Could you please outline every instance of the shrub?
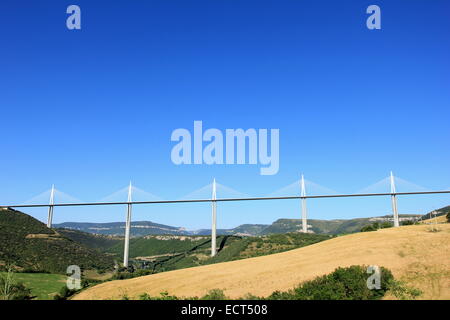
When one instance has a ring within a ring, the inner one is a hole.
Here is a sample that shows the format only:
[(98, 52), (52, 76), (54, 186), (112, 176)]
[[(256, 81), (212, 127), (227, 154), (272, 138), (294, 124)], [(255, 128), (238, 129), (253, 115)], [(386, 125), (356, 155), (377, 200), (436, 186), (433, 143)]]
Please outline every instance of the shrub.
[(330, 274), (318, 277), (310, 281), (308, 281), (293, 289), (287, 292), (283, 292), (275, 291), (268, 299), (275, 300), (372, 300), (381, 299), (389, 288), (389, 284), (393, 279), (392, 273), (389, 270), (382, 267), (380, 268), (381, 278), (381, 289), (369, 289), (367, 286), (367, 280), (369, 276), (367, 272), (367, 267), (363, 266), (353, 266), (346, 268), (339, 268)]
[[(181, 298), (177, 296), (171, 295), (166, 291), (160, 292), (160, 296), (152, 296), (147, 293), (141, 294), (139, 297), (140, 300), (199, 300), (199, 298), (197, 297), (185, 297)], [(200, 300), (227, 300), (228, 298), (221, 289), (213, 289), (207, 292), (207, 294), (200, 298)], [(252, 297), (256, 298), (252, 300), (257, 300), (257, 297), (252, 296)], [(247, 296), (250, 297), (250, 295)]]
[(256, 296), (250, 293), (247, 293), (247, 294), (237, 300), (264, 300), (264, 298)]
[(409, 300), (414, 299), (418, 297), (422, 294), (422, 291), (418, 289), (411, 287), (406, 286), (403, 282), (394, 280), (389, 284), (389, 289), (392, 294), (392, 295), (401, 300)]
[(381, 224), (377, 222), (372, 223), (371, 225), (367, 225), (362, 228), (361, 227), (361, 232), (375, 231), (379, 229), (390, 228), (392, 227), (392, 225), (391, 223), (386, 221), (386, 222), (381, 223)]
[(179, 300), (179, 298), (175, 296), (171, 296), (167, 291), (164, 291), (160, 293), (160, 296), (154, 297), (151, 296), (147, 293), (145, 293), (139, 296), (140, 300)]
[(449, 222), (450, 224), (450, 211), (448, 214), (447, 212), (446, 219), (447, 217), (447, 222)]
[(389, 228), (393, 227), (393, 224), (389, 222), (386, 221), (384, 222), (378, 227), (383, 229), (385, 228)]
[(133, 270), (129, 271), (124, 269), (124, 271), (120, 271), (114, 274), (111, 278), (111, 280), (120, 280), (129, 279), (142, 276), (149, 275), (153, 273), (152, 270), (145, 269), (141, 269)]
[(152, 300), (152, 298), (148, 293), (144, 293), (140, 295), (139, 298), (141, 300)]
[(203, 300), (226, 300), (228, 299), (225, 295), (222, 289), (212, 289), (205, 295), (200, 299)]
[(376, 231), (377, 229), (372, 225), (366, 225), (368, 226), (363, 226), (365, 227), (361, 228), (361, 232), (365, 232)]
[(8, 273), (0, 274), (0, 300), (29, 300), (33, 298), (32, 294), (30, 289), (25, 287), (24, 283), (19, 283), (15, 281), (13, 273), (9, 269)]
[(58, 294), (57, 293), (54, 297), (54, 300), (67, 300), (67, 298), (75, 294), (78, 290), (69, 289), (67, 286), (63, 286), (65, 287), (62, 287)]

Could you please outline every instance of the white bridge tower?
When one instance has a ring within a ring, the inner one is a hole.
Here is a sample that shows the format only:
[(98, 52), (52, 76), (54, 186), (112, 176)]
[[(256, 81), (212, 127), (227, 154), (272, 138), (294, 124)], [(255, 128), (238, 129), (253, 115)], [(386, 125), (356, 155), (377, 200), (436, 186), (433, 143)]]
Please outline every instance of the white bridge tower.
[(132, 203), (131, 205), (132, 199), (132, 187), (131, 180), (129, 185), (128, 192), (128, 198), (126, 222), (125, 231), (124, 255), (124, 257), (123, 264), (126, 269), (129, 265), (129, 247), (130, 233), (131, 223)]
[(301, 176), (301, 197), (302, 219), (302, 231), (303, 233), (307, 233), (307, 215), (306, 198), (306, 193), (305, 182), (303, 174)]
[(214, 177), (212, 187), (212, 219), (211, 240), (211, 257), (215, 256), (217, 252), (216, 247), (216, 211), (217, 207), (216, 202), (216, 181)]
[(394, 176), (391, 170), (390, 177), (391, 193), (391, 197), (392, 207), (393, 213), (394, 227), (399, 227), (399, 220), (397, 204), (396, 191)]
[(50, 228), (52, 227), (52, 223), (54, 207), (54, 197), (55, 189), (53, 184), (52, 187), (50, 197), (48, 213), (47, 227)]

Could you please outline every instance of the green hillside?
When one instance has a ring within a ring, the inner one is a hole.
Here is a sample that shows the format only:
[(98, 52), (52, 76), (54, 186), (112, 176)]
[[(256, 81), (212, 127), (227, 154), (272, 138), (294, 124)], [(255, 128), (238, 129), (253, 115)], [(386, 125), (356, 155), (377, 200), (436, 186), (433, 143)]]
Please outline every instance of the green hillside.
[(428, 219), (435, 217), (440, 217), (438, 216), (446, 215), (450, 213), (450, 206), (446, 206), (446, 207), (441, 208), (430, 212), (422, 216), (421, 219), (425, 220)]
[(262, 224), (244, 224), (232, 229), (232, 234), (241, 234), (256, 235), (261, 234), (262, 231), (268, 227), (268, 225)]
[[(133, 258), (141, 256), (151, 256), (169, 254), (181, 253), (197, 249), (197, 250), (211, 243), (210, 237), (202, 236), (169, 236), (165, 235), (163, 236), (149, 236), (130, 239), (130, 257)], [(119, 255), (123, 254), (124, 246), (124, 242), (122, 241), (104, 251)], [(220, 235), (217, 240), (220, 241)]]
[(61, 228), (57, 228), (59, 229), (55, 229), (58, 233), (71, 240), (92, 249), (100, 250), (101, 251), (105, 251), (110, 248), (118, 244), (119, 243), (123, 242), (123, 237), (119, 237), (104, 235), (100, 235), (81, 231)]
[(286, 233), (284, 234), (273, 234), (256, 237), (247, 237), (239, 239), (239, 241), (233, 241), (226, 243), (226, 245), (214, 258), (210, 258), (206, 263), (212, 263), (230, 261), (277, 253), (294, 249), (310, 245), (322, 241), (330, 239), (333, 236), (327, 235), (306, 234), (300, 233)]
[[(218, 254), (214, 257), (210, 257), (211, 251), (211, 242), (210, 237), (184, 236), (178, 239), (172, 238), (172, 239), (161, 237), (152, 236), (130, 240), (130, 256), (134, 258), (133, 262), (136, 266), (145, 268), (153, 273), (221, 262), (236, 260), (271, 254), (285, 251), (305, 246), (325, 240), (332, 238), (328, 235), (303, 234), (299, 233), (291, 233), (287, 234), (276, 234), (258, 237), (218, 236), (217, 241)], [(109, 252), (118, 254), (123, 252), (123, 244), (118, 244), (117, 246), (110, 248)]]
[[(360, 218), (362, 219), (340, 220), (322, 220), (308, 219), (308, 230), (313, 232), (317, 234), (336, 234), (358, 232), (364, 226), (371, 223), (369, 218)], [(262, 231), (262, 234), (272, 234), (292, 232), (299, 232), (302, 226), (301, 219), (279, 219), (271, 225)]]
[(56, 273), (66, 273), (66, 268), (70, 265), (77, 265), (84, 269), (93, 269), (104, 270), (112, 268), (114, 264), (112, 257), (101, 253), (98, 251), (84, 246), (66, 237), (55, 230), (47, 228), (43, 223), (22, 212), (10, 209), (0, 209), (0, 267), (7, 265), (13, 266), (16, 270), (37, 272), (36, 271)]
[[(390, 221), (391, 216), (384, 216), (382, 217), (378, 217), (346, 219), (326, 220), (308, 219), (308, 231), (311, 231), (316, 234), (328, 234), (337, 235), (358, 232), (365, 226), (370, 225), (374, 222)], [(269, 226), (261, 231), (261, 235), (295, 232), (301, 231), (302, 226), (301, 219), (278, 219)], [(418, 215), (399, 215), (400, 219), (418, 218)]]

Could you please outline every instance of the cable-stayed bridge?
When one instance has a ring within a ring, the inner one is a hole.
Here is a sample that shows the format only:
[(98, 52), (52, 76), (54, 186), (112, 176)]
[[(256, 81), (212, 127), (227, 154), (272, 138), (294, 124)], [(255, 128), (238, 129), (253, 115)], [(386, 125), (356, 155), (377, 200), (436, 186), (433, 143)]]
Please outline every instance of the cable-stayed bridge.
[[(217, 204), (221, 202), (256, 201), (271, 200), (301, 200), (301, 210), (302, 232), (308, 232), (307, 227), (308, 214), (306, 204), (306, 199), (365, 197), (378, 197), (389, 196), (391, 199), (394, 227), (400, 227), (397, 203), (397, 196), (436, 194), (450, 194), (450, 187), (444, 190), (429, 190), (403, 179), (394, 176), (392, 172), (389, 176), (355, 193), (346, 194), (337, 192), (305, 179), (303, 174), (300, 179), (266, 196), (258, 197), (253, 197), (218, 183), (214, 178), (212, 183), (206, 185), (178, 199), (170, 200), (165, 200), (151, 193), (133, 186), (131, 182), (125, 187), (95, 202), (84, 202), (59, 190), (54, 187), (20, 204), (0, 205), (0, 208), (27, 208), (48, 207), (47, 227), (51, 228), (55, 207), (100, 206), (113, 206), (126, 205), (126, 212), (124, 256), (123, 265), (128, 268), (129, 256), (129, 246), (132, 211), (132, 205), (149, 204), (192, 203), (211, 203), (212, 212), (211, 245), (211, 256), (216, 256)], [(406, 189), (410, 188), (416, 191), (399, 191), (398, 184)], [(44, 203), (45, 198), (50, 200)], [(55, 200), (64, 200), (59, 203)], [(226, 197), (220, 197), (223, 193)]]

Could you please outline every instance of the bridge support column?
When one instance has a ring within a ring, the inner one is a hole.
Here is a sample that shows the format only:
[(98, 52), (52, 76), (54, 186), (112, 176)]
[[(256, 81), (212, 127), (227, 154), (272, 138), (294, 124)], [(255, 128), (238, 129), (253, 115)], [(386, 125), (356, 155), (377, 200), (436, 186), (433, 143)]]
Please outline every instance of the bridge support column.
[(301, 180), (301, 197), (304, 197), (301, 199), (302, 217), (302, 231), (303, 233), (307, 233), (307, 215), (306, 198), (306, 191), (304, 177), (302, 173)]
[(54, 191), (55, 193), (54, 185), (52, 185), (52, 187), (50, 197), (48, 212), (47, 227), (50, 228), (52, 227), (52, 223), (54, 207)]
[(128, 193), (128, 197), (127, 212), (125, 230), (124, 254), (123, 264), (126, 269), (129, 265), (129, 244), (130, 236), (131, 222), (132, 206), (130, 202), (132, 201), (132, 186), (130, 181), (130, 183)]
[(394, 176), (392, 172), (391, 172), (390, 176), (391, 192), (391, 200), (393, 213), (394, 227), (399, 227), (399, 220), (397, 203), (396, 192)]
[(211, 240), (211, 257), (215, 256), (217, 252), (216, 245), (216, 220), (217, 216), (216, 212), (217, 206), (215, 199), (216, 201), (216, 182), (214, 178), (213, 182), (212, 189), (212, 219)]

